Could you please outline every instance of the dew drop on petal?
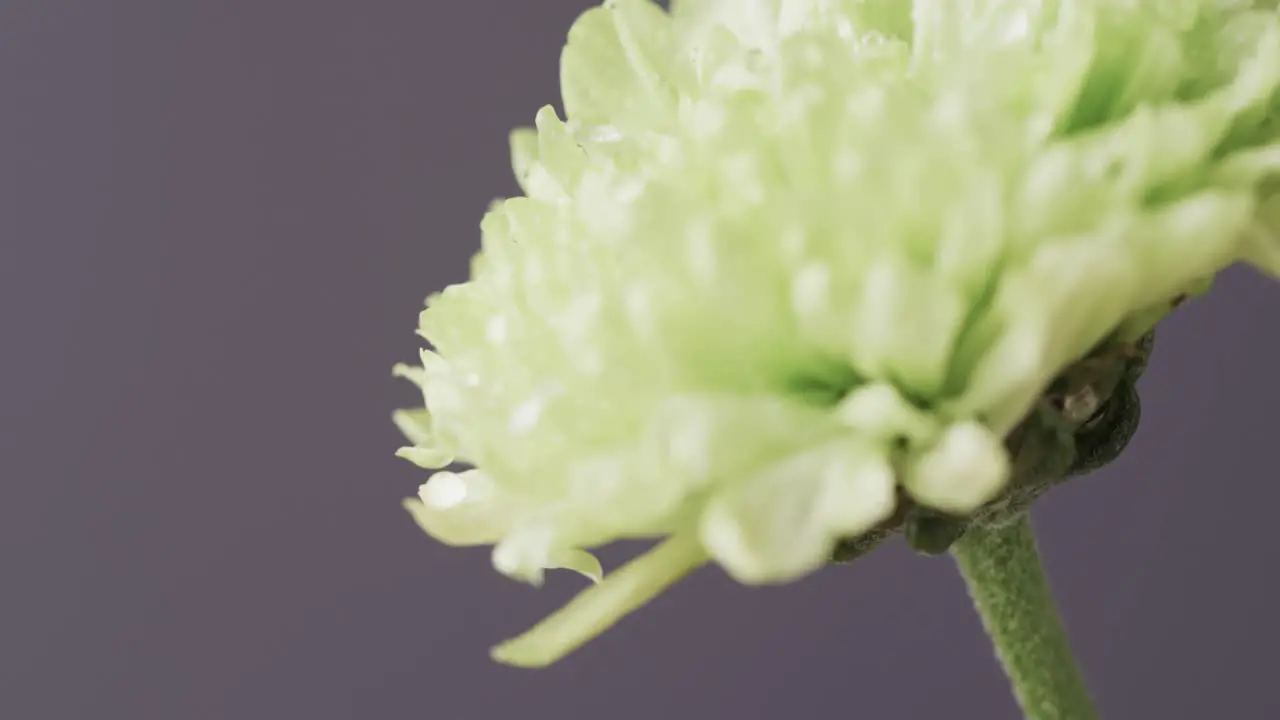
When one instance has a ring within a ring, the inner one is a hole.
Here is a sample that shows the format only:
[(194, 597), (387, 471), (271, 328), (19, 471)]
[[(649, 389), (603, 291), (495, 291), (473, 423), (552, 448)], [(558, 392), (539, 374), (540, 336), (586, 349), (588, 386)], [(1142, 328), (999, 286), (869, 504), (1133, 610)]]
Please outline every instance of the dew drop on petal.
[(794, 274), (792, 289), (792, 299), (793, 310), (801, 317), (811, 316), (821, 311), (826, 305), (828, 297), (830, 273), (829, 269), (825, 264), (817, 263), (810, 263)]
[(511, 414), (509, 422), (509, 431), (514, 434), (523, 434), (533, 429), (537, 424), (541, 416), (545, 400), (541, 397), (536, 397), (525, 401), (516, 407)]
[(841, 15), (837, 15), (835, 21), (836, 33), (839, 38), (847, 42), (853, 40), (856, 34), (853, 24), (847, 16)]
[(504, 342), (507, 336), (507, 321), (505, 317), (501, 315), (494, 315), (487, 320), (486, 327), (486, 336), (490, 342), (496, 345)]
[(700, 478), (706, 476), (711, 470), (709, 446), (711, 442), (711, 426), (705, 419), (688, 418), (686, 422), (679, 423), (668, 438), (668, 451), (670, 459), (682, 470)]
[(1027, 10), (1023, 9), (1009, 14), (1004, 22), (998, 37), (999, 42), (1013, 44), (1026, 38), (1030, 29), (1030, 21)]
[(583, 129), (584, 139), (589, 142), (602, 143), (614, 143), (622, 140), (623, 136), (621, 132), (615, 126), (609, 125), (593, 125)]
[(468, 489), (466, 481), (457, 474), (449, 472), (442, 472), (436, 474), (426, 483), (421, 486), (419, 493), (420, 497), (425, 504), (437, 509), (445, 509), (457, 506), (468, 499)]

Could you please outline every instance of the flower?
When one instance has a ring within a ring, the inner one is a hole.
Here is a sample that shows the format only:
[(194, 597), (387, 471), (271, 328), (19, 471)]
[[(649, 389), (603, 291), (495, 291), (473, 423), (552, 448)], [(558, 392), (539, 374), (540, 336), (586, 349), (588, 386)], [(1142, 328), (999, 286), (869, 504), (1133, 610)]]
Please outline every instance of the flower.
[[(1202, 293), (1219, 271), (1241, 260), (1280, 275), (1280, 126), (1280, 17), (1275, 0), (680, 0), (669, 13), (648, 0), (607, 0), (574, 23), (560, 64), (565, 119), (548, 105), (511, 138), (513, 165), (525, 195), (495, 203), (485, 217), (471, 279), (430, 297), (419, 332), (432, 345), (419, 366), (396, 369), (423, 389), (425, 409), (399, 411), (395, 420), (413, 445), (399, 454), (429, 470), (460, 462), (471, 469), (435, 472), (406, 506), (428, 534), (450, 545), (493, 545), (493, 564), (503, 574), (537, 584), (547, 568), (571, 568), (599, 581), (544, 623), (493, 651), (498, 660), (530, 667), (554, 662), (703, 562), (714, 561), (742, 583), (789, 582), (824, 565), (840, 539), (859, 537), (891, 516), (904, 499), (949, 516), (969, 515), (999, 496), (1011, 473), (1005, 439), (1063, 370), (1101, 344), (1142, 338), (1180, 296)], [(662, 539), (656, 548), (604, 579), (590, 548), (626, 538)]]

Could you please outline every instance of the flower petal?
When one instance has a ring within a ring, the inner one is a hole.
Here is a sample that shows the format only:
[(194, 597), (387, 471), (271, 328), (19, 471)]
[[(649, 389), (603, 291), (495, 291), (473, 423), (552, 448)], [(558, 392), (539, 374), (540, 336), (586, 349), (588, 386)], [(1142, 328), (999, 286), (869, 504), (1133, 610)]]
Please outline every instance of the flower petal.
[(1257, 227), (1253, 229), (1246, 241), (1246, 259), (1264, 272), (1280, 277), (1280, 193), (1265, 200), (1259, 213), (1259, 222)]
[(692, 531), (674, 536), (623, 567), (598, 584), (582, 592), (568, 604), (527, 632), (494, 648), (491, 653), (493, 659), (506, 664), (525, 667), (541, 667), (556, 661), (607, 629), (628, 613), (638, 608), (705, 561), (706, 556)]
[(1011, 470), (1009, 458), (999, 438), (978, 422), (961, 422), (948, 427), (936, 444), (926, 452), (911, 459), (904, 473), (903, 484), (912, 497), (923, 504), (944, 511), (962, 515), (970, 513), (995, 497), (1007, 482)]
[(789, 581), (823, 566), (838, 539), (862, 533), (890, 515), (895, 505), (894, 474), (883, 449), (861, 439), (844, 439), (824, 445), (776, 464), (753, 477), (724, 488), (712, 498), (703, 515), (700, 528), (703, 544), (715, 559), (739, 582), (757, 584)]
[(835, 413), (842, 423), (868, 437), (885, 443), (904, 437), (914, 444), (930, 442), (938, 432), (938, 421), (906, 400), (897, 389), (887, 383), (874, 383), (855, 389), (837, 406)]
[(455, 458), (452, 454), (438, 449), (427, 447), (404, 447), (396, 451), (396, 456), (409, 461), (421, 468), (435, 470), (445, 467), (454, 462)]
[(889, 256), (874, 263), (868, 272), (858, 314), (850, 340), (850, 350), (857, 366), (871, 376), (891, 379), (923, 396), (933, 396), (945, 382), (949, 360), (968, 307), (961, 293), (950, 287), (939, 277), (911, 265), (903, 258)]
[(568, 569), (582, 574), (593, 582), (599, 582), (603, 576), (602, 566), (594, 556), (587, 552), (566, 543), (567, 531), (572, 526), (558, 527), (544, 517), (540, 520), (524, 520), (514, 529), (506, 534), (494, 548), (492, 558), (495, 569), (510, 578), (536, 586), (542, 585), (546, 569)]
[(420, 389), (425, 385), (426, 379), (426, 372), (424, 368), (419, 366), (413, 366), (403, 363), (399, 363), (394, 366), (392, 372), (394, 377), (407, 379)]
[(648, 0), (612, 0), (604, 5), (589, 9), (580, 16), (570, 30), (567, 44), (562, 53), (560, 78), (564, 107), (570, 120), (591, 124), (637, 125), (650, 128), (662, 124), (663, 115), (669, 116), (674, 98), (665, 84), (666, 77), (658, 72), (665, 54), (663, 44), (669, 19), (662, 9)]
[(497, 483), (479, 470), (469, 470), (460, 473), (436, 472), (420, 489), (418, 498), (405, 500), (403, 504), (424, 531), (444, 543), (455, 546), (466, 546), (495, 543), (508, 533), (527, 509), (527, 503), (507, 492)]
[(603, 567), (598, 559), (592, 554), (584, 550), (571, 548), (558, 551), (552, 555), (548, 569), (565, 569), (575, 571), (595, 583), (601, 582), (604, 577)]
[(413, 409), (401, 409), (394, 412), (392, 418), (393, 422), (403, 435), (415, 446), (429, 446), (432, 436), (430, 415), (423, 407)]

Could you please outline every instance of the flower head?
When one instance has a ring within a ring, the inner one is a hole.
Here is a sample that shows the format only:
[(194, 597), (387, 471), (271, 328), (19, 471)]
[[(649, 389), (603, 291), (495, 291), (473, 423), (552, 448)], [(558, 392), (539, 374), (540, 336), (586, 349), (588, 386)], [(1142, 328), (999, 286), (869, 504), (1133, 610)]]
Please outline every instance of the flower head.
[(513, 164), (525, 196), (496, 203), (482, 221), (483, 244), (469, 280), (430, 297), (419, 331), (432, 346), (418, 367), (397, 369), (423, 389), (426, 408), (396, 414), (412, 445), (400, 454), (431, 470), (459, 461), (473, 469), (434, 473), (407, 507), (429, 534), (450, 545), (493, 544), (493, 565), (509, 576), (537, 583), (546, 568), (571, 568), (600, 581), (602, 569), (586, 550), (624, 538), (664, 538), (657, 548), (600, 582), (534, 630), (494, 651), (499, 660), (542, 665), (568, 652), (707, 559), (744, 583), (789, 582), (823, 565), (839, 541), (869, 532), (907, 501), (952, 517), (973, 513), (1003, 492), (1012, 466), (1003, 442), (1064, 369), (1106, 342), (1131, 342), (1144, 335), (1178, 297), (1203, 291), (1219, 271), (1240, 260), (1280, 274), (1280, 126), (1280, 18), (1273, 0), (680, 0), (669, 13), (648, 0), (609, 0), (576, 20), (561, 60), (564, 119), (548, 106), (511, 138)]

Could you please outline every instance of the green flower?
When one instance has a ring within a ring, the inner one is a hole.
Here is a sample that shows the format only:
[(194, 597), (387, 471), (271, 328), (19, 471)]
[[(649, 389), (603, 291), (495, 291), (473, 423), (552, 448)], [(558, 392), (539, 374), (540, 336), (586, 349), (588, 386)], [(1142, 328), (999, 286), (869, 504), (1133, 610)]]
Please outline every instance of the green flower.
[[(841, 540), (860, 537), (890, 519), (906, 504), (956, 518), (976, 513), (1004, 492), (1013, 466), (1005, 441), (1067, 368), (1104, 345), (1136, 342), (1183, 296), (1201, 293), (1219, 271), (1241, 260), (1280, 275), (1280, 126), (1280, 17), (1274, 0), (679, 0), (669, 14), (648, 0), (612, 0), (583, 14), (570, 30), (560, 69), (566, 120), (547, 106), (511, 138), (513, 164), (525, 196), (496, 203), (482, 221), (483, 244), (468, 281), (432, 296), (421, 316), (422, 366), (396, 369), (423, 389), (425, 409), (400, 411), (395, 420), (413, 444), (400, 455), (430, 470), (458, 462), (473, 469), (434, 473), (407, 507), (427, 533), (450, 545), (493, 545), (494, 567), (512, 577), (538, 584), (546, 568), (570, 568), (600, 581), (538, 627), (493, 651), (501, 662), (533, 666), (555, 661), (708, 559), (745, 584), (791, 581), (824, 565)], [(606, 578), (588, 549), (626, 538), (660, 538), (658, 547)]]

